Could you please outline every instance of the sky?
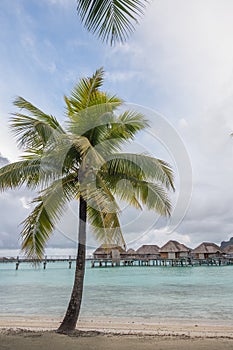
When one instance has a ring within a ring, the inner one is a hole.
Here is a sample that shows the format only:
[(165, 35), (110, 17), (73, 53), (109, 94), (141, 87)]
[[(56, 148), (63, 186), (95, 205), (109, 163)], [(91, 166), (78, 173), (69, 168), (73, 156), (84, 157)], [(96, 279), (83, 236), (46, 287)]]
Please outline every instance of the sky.
[[(131, 147), (133, 151), (150, 153), (171, 163), (175, 173), (176, 194), (171, 194), (174, 210), (170, 221), (159, 218), (154, 212), (145, 211), (141, 212), (123, 206), (121, 220), (123, 230), (128, 247), (138, 248), (141, 244), (163, 244), (170, 239), (175, 239), (193, 248), (203, 241), (219, 243), (233, 236), (233, 191), (232, 187), (233, 169), (233, 139), (229, 136), (233, 130), (233, 24), (232, 20), (233, 4), (232, 0), (155, 0), (151, 2), (135, 32), (124, 45), (108, 46), (86, 31), (80, 23), (76, 10), (76, 0), (14, 0), (14, 5), (7, 0), (0, 0), (0, 114), (1, 121), (0, 136), (0, 165), (17, 160), (21, 154), (9, 129), (9, 116), (16, 111), (12, 103), (16, 96), (22, 96), (47, 113), (55, 115), (62, 124), (65, 116), (64, 96), (68, 94), (81, 77), (91, 75), (102, 65), (105, 71), (104, 89), (123, 98), (127, 106), (142, 111), (151, 122), (151, 129), (139, 135)], [(18, 249), (20, 245), (19, 235), (22, 222), (32, 209), (30, 202), (35, 194), (23, 189), (0, 193), (0, 249)], [(48, 244), (49, 248), (75, 248), (77, 231), (77, 204), (72, 202)], [(90, 233), (88, 237), (88, 247), (93, 248), (98, 244)]]

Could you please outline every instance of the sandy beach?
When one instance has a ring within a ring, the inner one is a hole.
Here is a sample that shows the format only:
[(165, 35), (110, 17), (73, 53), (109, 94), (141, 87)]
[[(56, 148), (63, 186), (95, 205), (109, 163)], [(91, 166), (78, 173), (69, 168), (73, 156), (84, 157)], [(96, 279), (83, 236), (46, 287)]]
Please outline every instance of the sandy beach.
[(58, 350), (66, 349), (67, 350), (80, 349), (84, 350), (88, 349), (99, 350), (111, 349), (115, 350), (144, 349), (164, 349), (164, 350), (175, 349), (205, 350), (209, 349), (213, 350), (222, 349), (227, 350), (233, 348), (233, 326), (224, 324), (192, 323), (185, 321), (181, 324), (174, 321), (168, 323), (160, 322), (144, 322), (138, 319), (112, 319), (100, 318), (96, 319), (84, 318), (79, 321), (77, 325), (77, 329), (71, 336), (57, 335), (54, 330), (58, 327), (60, 320), (46, 318), (0, 317), (0, 350), (26, 349), (41, 350), (45, 349)]

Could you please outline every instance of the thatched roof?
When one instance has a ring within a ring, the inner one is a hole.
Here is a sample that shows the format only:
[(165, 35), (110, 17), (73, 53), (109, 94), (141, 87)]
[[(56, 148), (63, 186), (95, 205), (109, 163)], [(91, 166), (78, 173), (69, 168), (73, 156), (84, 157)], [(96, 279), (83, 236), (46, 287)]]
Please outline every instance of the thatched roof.
[(137, 249), (136, 253), (139, 254), (159, 254), (159, 247), (156, 245), (145, 245), (141, 246), (141, 247)]
[(185, 245), (173, 240), (169, 240), (165, 245), (160, 248), (159, 252), (166, 253), (172, 253), (183, 252), (187, 252), (191, 250), (186, 246)]
[(114, 249), (118, 249), (120, 253), (125, 253), (125, 250), (120, 246), (113, 244), (103, 244), (95, 250), (93, 254), (105, 254), (109, 253)]
[(126, 253), (130, 255), (135, 254), (136, 253), (134, 249), (130, 248), (131, 249), (128, 249)]
[(229, 254), (233, 254), (233, 245), (230, 245), (226, 246), (223, 250), (223, 252)]
[(221, 248), (216, 244), (214, 243), (207, 242), (203, 242), (193, 250), (193, 253), (200, 254), (208, 253), (210, 254), (214, 254), (218, 252), (222, 252)]

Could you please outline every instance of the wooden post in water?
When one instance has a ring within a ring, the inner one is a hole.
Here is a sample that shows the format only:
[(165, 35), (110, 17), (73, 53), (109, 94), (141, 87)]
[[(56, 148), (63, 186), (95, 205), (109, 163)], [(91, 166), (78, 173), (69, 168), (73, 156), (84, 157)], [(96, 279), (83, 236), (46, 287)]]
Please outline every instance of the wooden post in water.
[(45, 270), (46, 269), (47, 261), (47, 256), (44, 256), (43, 269)]
[(17, 271), (19, 267), (19, 256), (17, 256), (16, 269)]
[(72, 263), (71, 256), (69, 256), (69, 269), (71, 269)]

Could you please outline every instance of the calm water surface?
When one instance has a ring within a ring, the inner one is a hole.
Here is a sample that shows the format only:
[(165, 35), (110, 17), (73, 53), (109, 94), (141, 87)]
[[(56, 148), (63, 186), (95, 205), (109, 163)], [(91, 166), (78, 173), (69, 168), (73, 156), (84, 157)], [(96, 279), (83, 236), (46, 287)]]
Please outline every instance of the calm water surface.
[[(170, 267), (132, 267), (110, 268), (96, 268), (92, 269), (88, 262), (86, 271), (84, 297), (81, 316), (87, 317), (104, 316), (109, 317), (113, 315), (119, 317), (142, 317), (146, 319), (155, 318), (176, 318), (233, 321), (233, 266), (209, 267), (186, 267), (182, 268)], [(68, 263), (48, 263), (46, 271), (41, 268), (34, 269), (29, 264), (21, 264), (18, 271), (15, 271), (15, 264), (0, 264), (0, 315), (44, 315), (61, 317), (64, 313), (68, 302), (72, 286), (74, 274), (74, 268), (68, 270)]]

